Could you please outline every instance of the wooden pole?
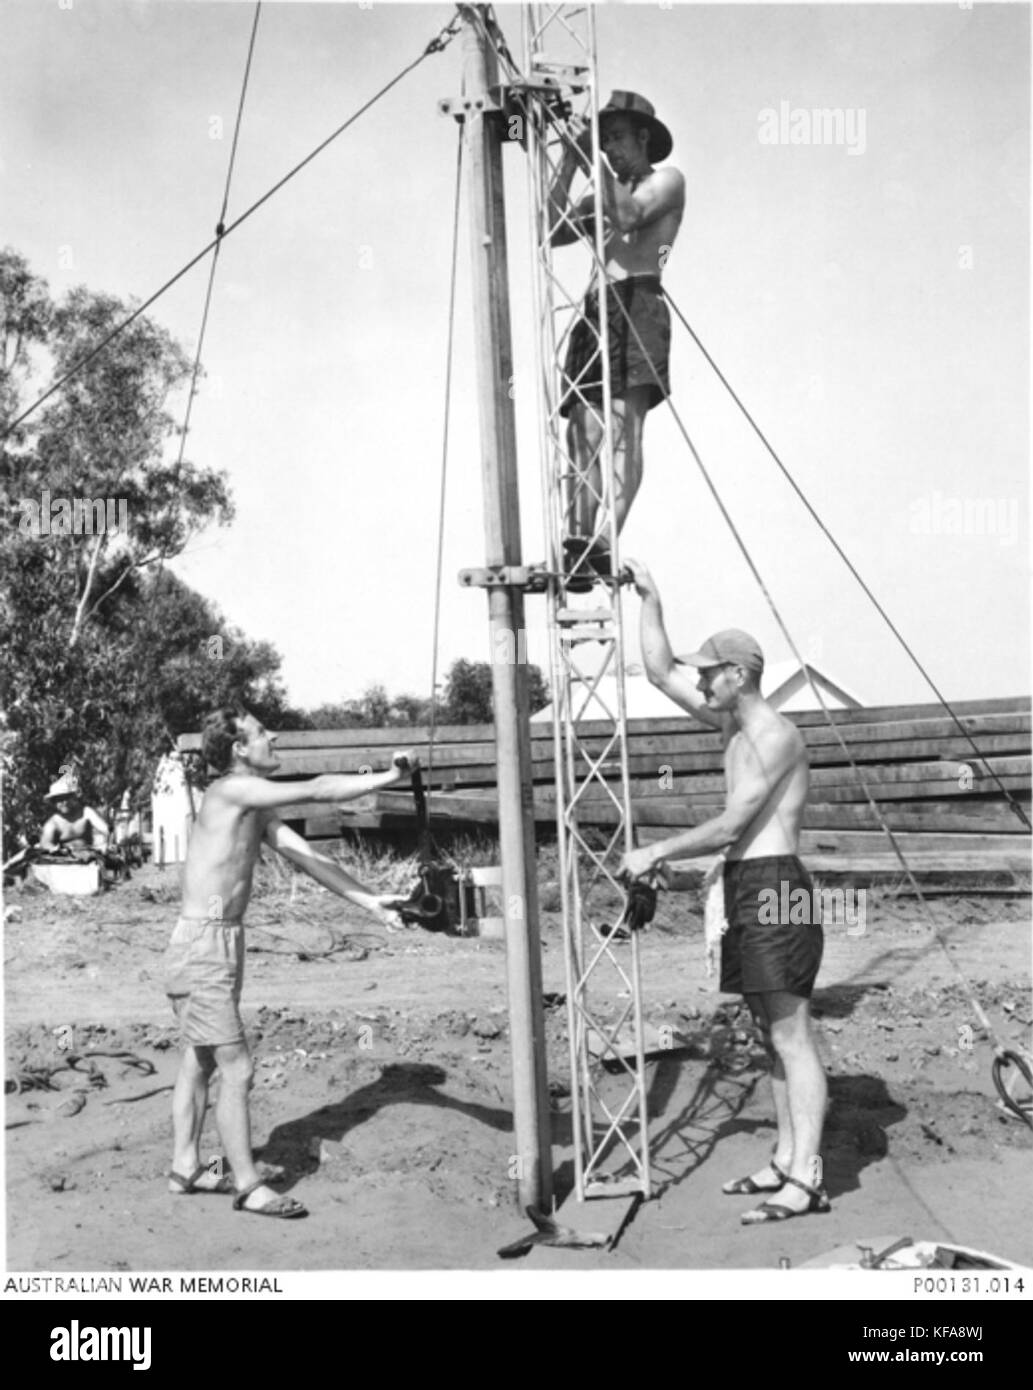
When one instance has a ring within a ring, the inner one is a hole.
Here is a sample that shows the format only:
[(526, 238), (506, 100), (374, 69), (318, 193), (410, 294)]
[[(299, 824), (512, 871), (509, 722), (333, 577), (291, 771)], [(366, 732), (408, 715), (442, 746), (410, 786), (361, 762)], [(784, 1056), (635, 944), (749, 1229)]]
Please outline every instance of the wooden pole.
[[(515, 1149), (508, 1175), (516, 1179), (521, 1207), (532, 1204), (548, 1210), (553, 1197), (532, 796), (531, 749), (524, 627), (524, 597), (521, 588), (504, 585), (488, 588), (488, 596), (498, 776), (499, 825), (507, 955), (508, 993), (514, 1090)], [(496, 58), (486, 34), (487, 7), (461, 6), (464, 29), (465, 134), (467, 143), (467, 188), (471, 217), (474, 317), (481, 426), (482, 464), (487, 565), (518, 566), (522, 563), (514, 413), (510, 390), (513, 374), (500, 120), (480, 108), (498, 79)]]

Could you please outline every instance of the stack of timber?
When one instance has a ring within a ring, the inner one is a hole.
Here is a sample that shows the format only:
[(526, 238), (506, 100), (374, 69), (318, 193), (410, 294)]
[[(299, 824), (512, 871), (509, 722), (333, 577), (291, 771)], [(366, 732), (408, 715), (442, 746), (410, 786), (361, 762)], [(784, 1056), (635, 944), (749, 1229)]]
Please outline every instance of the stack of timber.
[[(800, 852), (811, 869), (827, 880), (843, 874), (853, 881), (901, 883), (901, 864), (868, 801), (865, 785), (924, 890), (970, 888), (1012, 891), (1030, 887), (1030, 835), (1001, 788), (1029, 815), (1031, 782), (1030, 699), (1018, 697), (956, 703), (953, 707), (982, 757), (939, 704), (834, 710), (835, 732), (821, 710), (791, 714), (807, 744), (812, 772)], [(720, 736), (675, 713), (669, 718), (630, 721), (628, 742), (633, 816), (641, 844), (667, 837), (715, 815), (725, 800)], [(495, 825), (497, 816), (494, 728), (490, 725), (442, 726), (435, 733), (428, 805), (435, 830)], [(277, 743), (282, 779), (387, 767), (394, 748), (414, 747), (427, 767), (430, 752), (428, 729), (386, 728), (282, 733)], [(347, 830), (411, 830), (415, 811), (410, 793), (392, 788), (332, 810), (313, 802), (290, 809), (289, 819), (310, 838), (336, 837)], [(616, 825), (620, 767), (606, 758), (609, 726), (587, 723), (580, 726), (587, 755), (599, 759), (608, 786), (590, 790), (581, 804), (580, 824), (604, 828)], [(552, 724), (532, 725), (532, 795), (535, 821), (541, 836), (556, 822)], [(180, 738), (183, 751), (198, 748), (197, 735)]]

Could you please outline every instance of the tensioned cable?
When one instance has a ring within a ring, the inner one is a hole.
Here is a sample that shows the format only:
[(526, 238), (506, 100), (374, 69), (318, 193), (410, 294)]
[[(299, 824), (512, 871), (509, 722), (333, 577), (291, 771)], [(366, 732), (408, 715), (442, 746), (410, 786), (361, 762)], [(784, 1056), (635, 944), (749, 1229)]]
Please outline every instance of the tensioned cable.
[[(701, 351), (815, 521), (833, 546), (923, 677), (955, 725), (971, 747), (980, 763), (996, 784), (1007, 802), (1028, 829), (1033, 829), (1033, 825), (1020, 805), (1012, 796), (952, 707), (866, 583), (793, 478), (747, 409), (685, 318), (665, 287), (663, 292), (670, 305)], [(647, 360), (658, 384), (659, 378), (650, 355), (645, 349), (623, 303), (618, 301), (622, 312)], [(485, 27), (485, 36), (495, 43), (496, 51), (504, 61), (513, 62), (502, 39), (494, 40), (490, 27)], [(805, 667), (804, 672), (813, 689), (818, 693)]]
[[(940, 933), (928, 903), (902, 850), (872, 794), (865, 778), (853, 757), (802, 657), (763, 578), (687, 430), (670, 396), (666, 395), (665, 399), (674, 420), (710, 492), (793, 655), (796, 659), (845, 757), (855, 774), (869, 807), (893, 850), (925, 914), (935, 939), (966, 989), (969, 1001), (980, 1024), (986, 1031), (998, 1055), (1006, 1051), (984, 1010), (973, 993), (966, 977), (951, 955)], [(652, 355), (645, 346), (623, 302), (615, 296), (624, 318), (659, 387), (663, 389)], [(601, 264), (596, 248), (589, 243), (590, 254), (597, 265)]]
[(201, 364), (204, 342), (215, 278), (225, 226), (232, 179), (261, 8), (261, 0), (257, 1), (251, 31), (226, 176), (221, 208), (216, 228), (216, 241), (212, 257), (184, 418), (176, 467), (182, 466)]
[(905, 651), (959, 731), (966, 739), (985, 769), (993, 779), (1009, 804), (1029, 830), (1033, 825), (1023, 809), (1011, 795), (977, 744), (918, 657), (891, 619), (793, 477), (761, 429), (665, 288), (664, 294), (669, 304), (776, 464), (806, 509), (835, 550)]
[(496, 18), (493, 7), (488, 6), (486, 16), (482, 16), (480, 9), (475, 6), (469, 6), (469, 14), (475, 28), (486, 42), (491, 46), (496, 56), (511, 79), (523, 77), (521, 72), (507, 45), (504, 35)]
[[(757, 582), (782, 634), (799, 664), (835, 738), (855, 774), (869, 807), (893, 850), (919, 902), (935, 939), (966, 990), (970, 1004), (980, 1024), (986, 1031), (998, 1056), (1007, 1051), (975, 995), (967, 978), (950, 953), (936, 923), (935, 918), (906, 857), (872, 793), (865, 777), (852, 755), (782, 617), (748, 549), (688, 433), (675, 406), (668, 395), (666, 403), (747, 565)], [(659, 378), (652, 359), (635, 328), (623, 302), (618, 299), (623, 314), (659, 385)]]
[(444, 395), (443, 429), (434, 612), (433, 623), (429, 739), (427, 770), (427, 802), (433, 794), (431, 778), (437, 718), (436, 711), (436, 696), (439, 650), (439, 636), (442, 584), (447, 468), (449, 440), (456, 290), (463, 149), (464, 143), (464, 124), (460, 122), (457, 148), (449, 302)]
[[(200, 325), (175, 467), (180, 468), (183, 463), (202, 358), (203, 349), (228, 206), (233, 174), (261, 9), (261, 0), (257, 1), (253, 19), (238, 104), (220, 211), (216, 228), (216, 242), (210, 266)], [(149, 622), (157, 599), (159, 579), (163, 570), (165, 555), (162, 551), (157, 557), (157, 571), (152, 577), (145, 622)], [(109, 588), (93, 606), (91, 614), (113, 590)], [(136, 671), (137, 688), (141, 672)], [(121, 578), (126, 577), (130, 571), (131, 565)]]
[[(252, 25), (224, 187), (222, 202), (216, 229), (216, 241), (210, 267), (197, 342), (176, 462), (177, 470), (183, 463), (190, 423), (201, 365), (205, 337), (228, 205), (233, 173), (261, 8), (261, 0), (257, 1)], [(152, 612), (157, 593), (157, 574), (152, 581), (148, 613)], [(158, 573), (160, 574), (165, 556), (158, 556)]]
[(157, 290), (112, 330), (92, 349), (57, 380), (39, 398), (8, 425), (3, 437), (8, 435), (52, 395), (108, 346), (111, 341), (141, 315), (228, 236), (239, 227), (367, 111), (431, 54), (443, 51), (457, 34), (461, 19), (459, 14), (431, 40), (422, 53), (404, 68), (241, 214)]

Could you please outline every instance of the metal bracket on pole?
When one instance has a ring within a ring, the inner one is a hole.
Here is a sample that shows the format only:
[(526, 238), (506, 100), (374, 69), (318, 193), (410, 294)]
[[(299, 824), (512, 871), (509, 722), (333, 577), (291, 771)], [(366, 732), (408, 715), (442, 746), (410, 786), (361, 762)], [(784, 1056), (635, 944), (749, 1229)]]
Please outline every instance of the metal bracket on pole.
[(571, 113), (571, 107), (566, 94), (553, 79), (546, 79), (538, 82), (530, 81), (497, 84), (489, 89), (486, 96), (472, 99), (466, 96), (441, 98), (438, 102), (438, 114), (445, 116), (451, 115), (460, 124), (469, 116), (479, 115), (500, 118), (500, 134), (504, 140), (521, 144), (526, 150), (527, 136), (524, 121), (528, 99), (532, 98), (548, 106), (556, 119), (566, 119)]
[[(503, 587), (518, 588), (529, 594), (545, 594), (550, 580), (560, 582), (564, 577), (548, 568), (543, 561), (531, 565), (521, 566), (493, 565), (459, 570), (458, 581), (462, 587), (498, 588)], [(584, 611), (563, 609), (559, 621), (612, 621), (612, 609)], [(622, 570), (617, 577), (597, 577), (599, 583), (612, 588), (618, 588), (633, 582), (629, 571)]]
[(545, 593), (550, 575), (543, 564), (513, 566), (501, 564), (461, 570), (458, 576), (459, 584), (464, 587), (480, 587), (485, 588), (514, 587), (529, 593)]
[(506, 119), (505, 135), (509, 141), (518, 141), (526, 151), (528, 147), (528, 135), (526, 121), (530, 102), (536, 102), (550, 111), (553, 119), (559, 121), (567, 120), (573, 112), (569, 99), (570, 89), (563, 89), (554, 79), (546, 78), (540, 81), (526, 80), (508, 83), (492, 90), (492, 95), (498, 100)]
[(456, 121), (462, 123), (468, 116), (491, 115), (499, 116), (503, 114), (503, 108), (495, 100), (494, 89), (489, 95), (472, 98), (465, 96), (440, 98), (437, 104), (438, 114), (444, 116), (452, 115)]

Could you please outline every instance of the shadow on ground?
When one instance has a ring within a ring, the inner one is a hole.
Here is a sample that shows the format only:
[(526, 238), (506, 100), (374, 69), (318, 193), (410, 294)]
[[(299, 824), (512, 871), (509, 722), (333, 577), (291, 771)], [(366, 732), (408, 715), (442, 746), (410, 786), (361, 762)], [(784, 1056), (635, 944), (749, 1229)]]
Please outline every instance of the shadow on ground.
[(282, 1167), (286, 1173), (285, 1190), (320, 1168), (320, 1142), (340, 1143), (349, 1132), (366, 1121), (384, 1107), (397, 1104), (434, 1106), (454, 1111), (498, 1131), (512, 1131), (512, 1116), (509, 1110), (463, 1101), (436, 1089), (448, 1082), (448, 1073), (440, 1066), (421, 1063), (397, 1063), (384, 1066), (377, 1080), (354, 1091), (347, 1098), (275, 1127), (266, 1143), (256, 1154), (262, 1161)]

